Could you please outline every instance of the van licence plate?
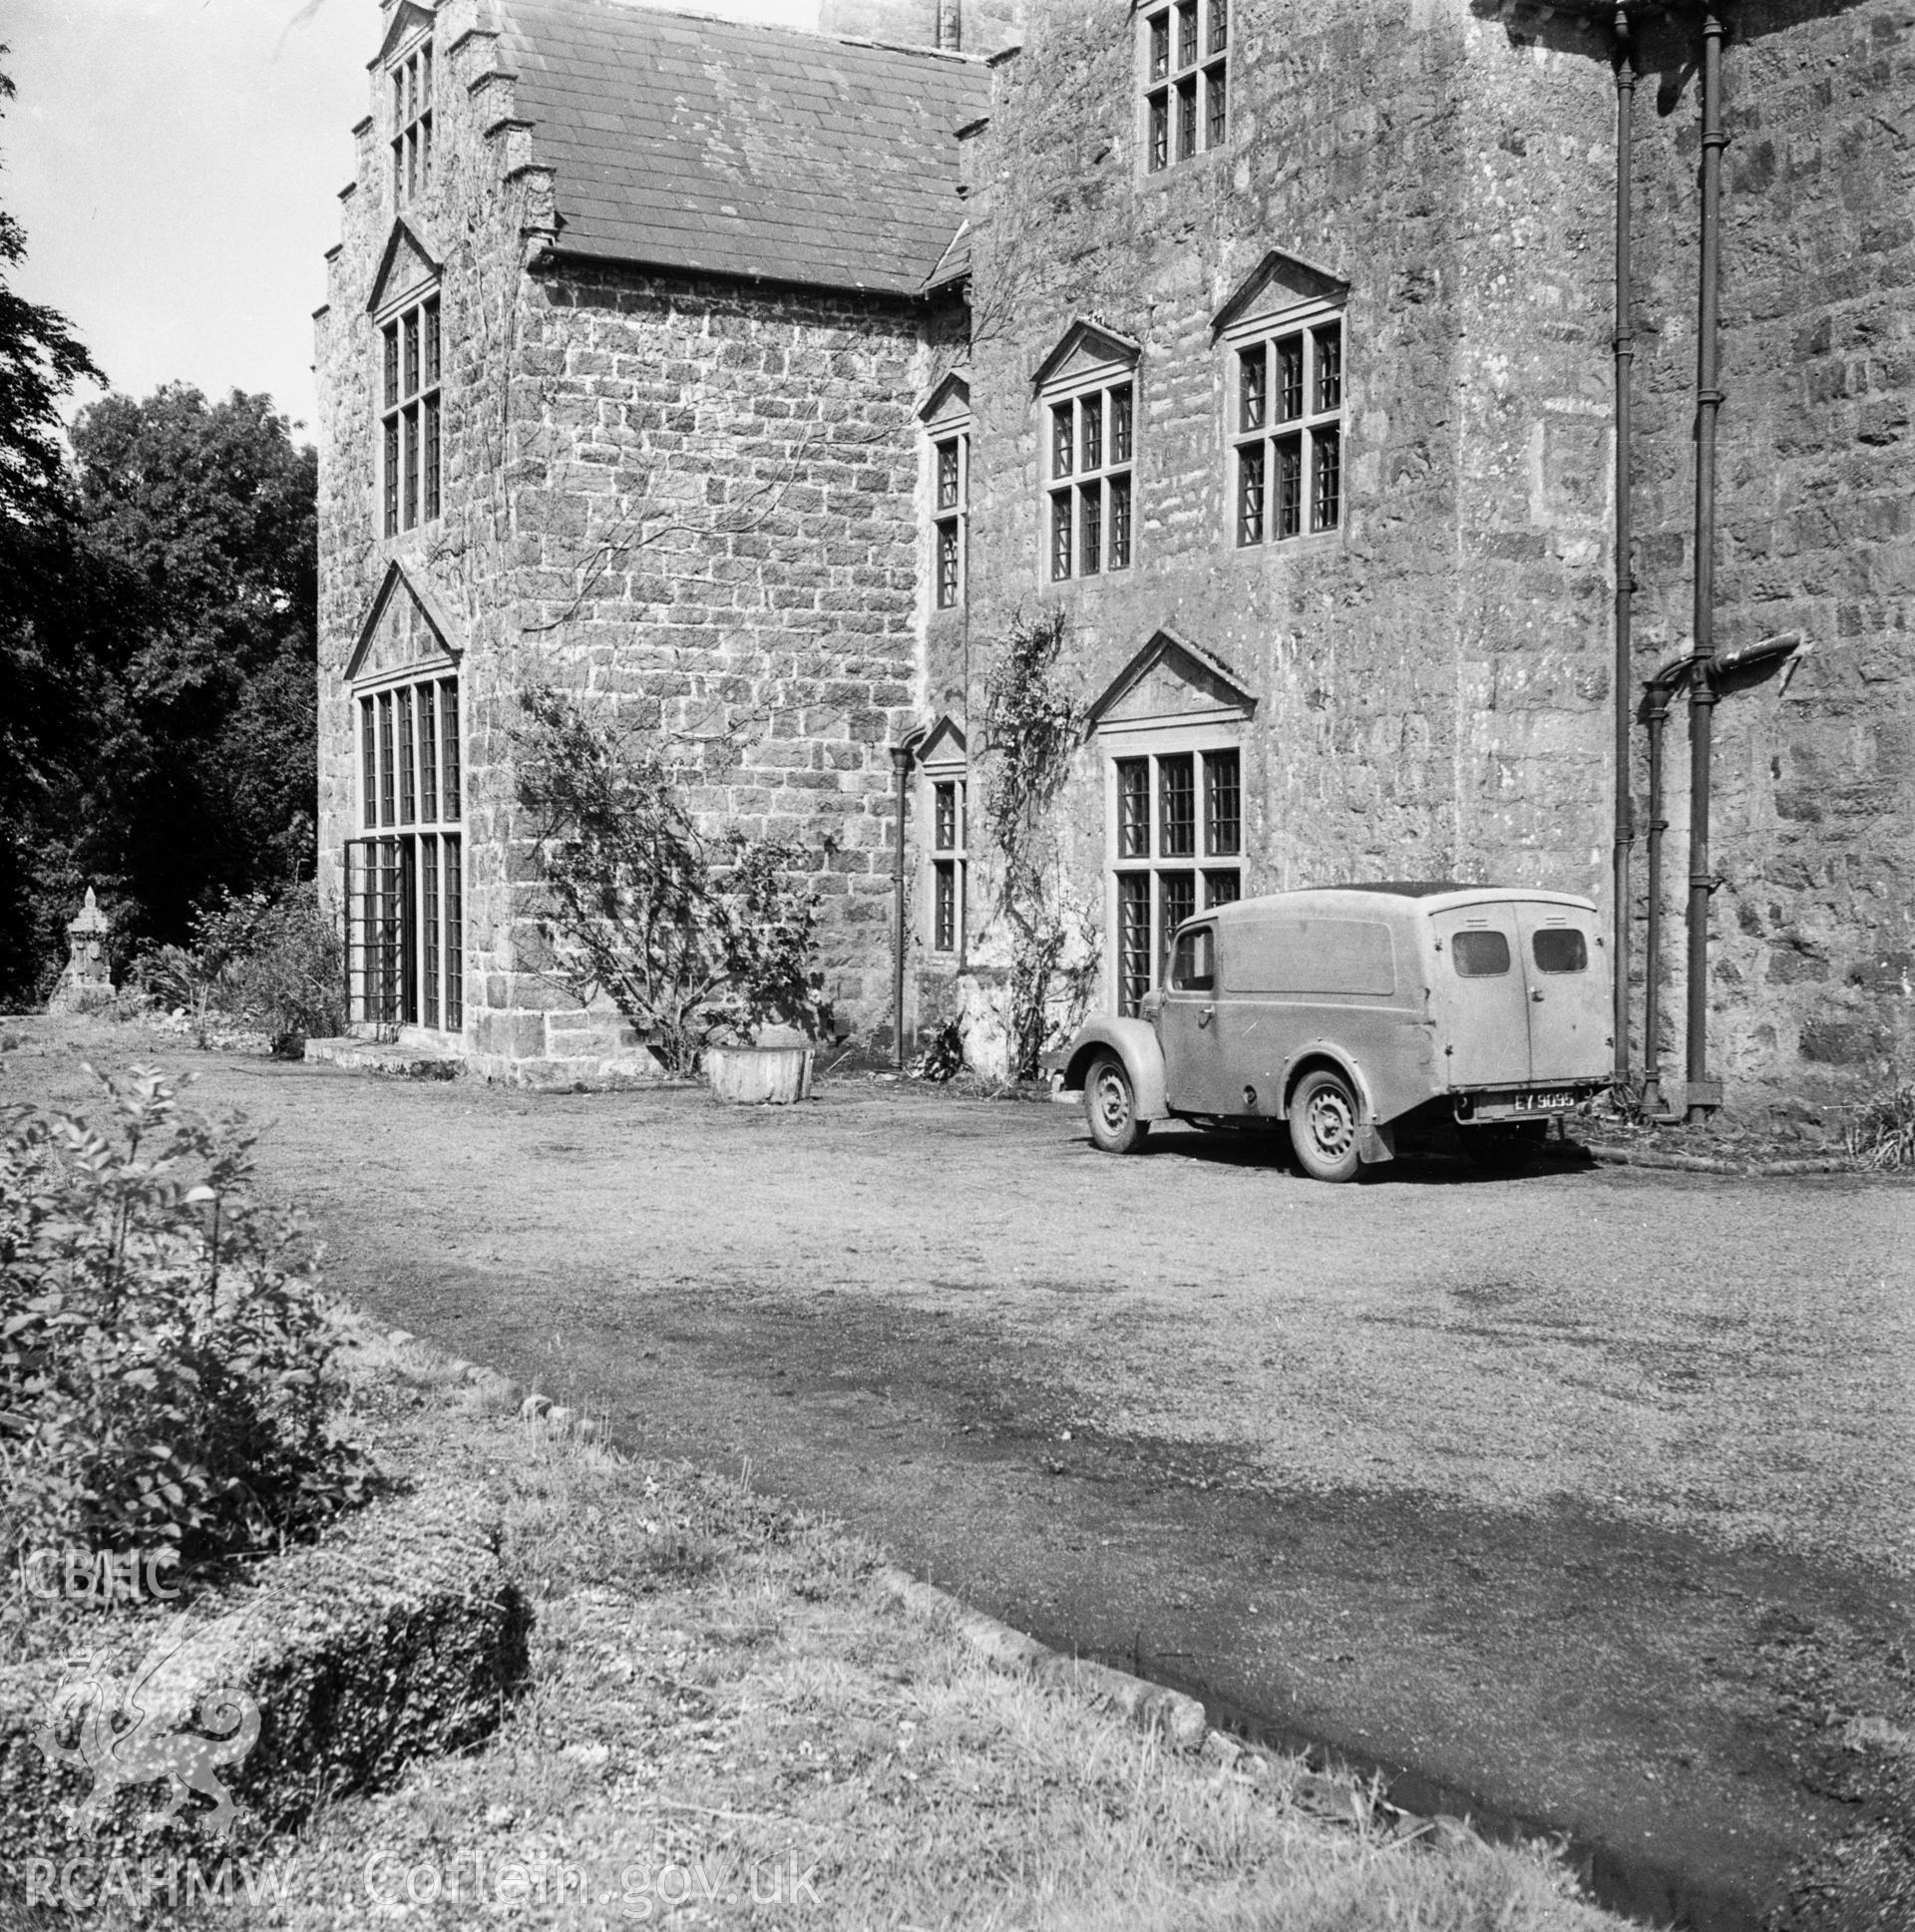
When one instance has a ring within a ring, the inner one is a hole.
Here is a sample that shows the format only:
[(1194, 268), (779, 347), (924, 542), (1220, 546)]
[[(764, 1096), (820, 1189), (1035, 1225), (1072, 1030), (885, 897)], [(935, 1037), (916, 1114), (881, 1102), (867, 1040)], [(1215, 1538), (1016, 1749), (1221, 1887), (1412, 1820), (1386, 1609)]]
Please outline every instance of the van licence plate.
[(1576, 1091), (1567, 1089), (1549, 1089), (1518, 1094), (1517, 1105), (1522, 1108), (1553, 1111), (1574, 1109), (1581, 1097)]

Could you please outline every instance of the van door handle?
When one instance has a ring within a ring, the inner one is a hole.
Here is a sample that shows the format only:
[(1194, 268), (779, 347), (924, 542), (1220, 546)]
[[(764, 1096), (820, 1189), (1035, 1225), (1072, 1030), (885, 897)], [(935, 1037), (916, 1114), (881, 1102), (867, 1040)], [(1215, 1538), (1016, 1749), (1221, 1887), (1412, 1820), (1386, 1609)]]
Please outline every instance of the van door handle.
[(1540, 989), (1533, 989), (1530, 993), (1531, 1000), (1536, 1003), (1543, 1003), (1545, 996), (1544, 992)]
[(1215, 1011), (1214, 1006), (1207, 1006), (1198, 1014), (1198, 1024), (1200, 1028), (1207, 1027), (1210, 1023)]

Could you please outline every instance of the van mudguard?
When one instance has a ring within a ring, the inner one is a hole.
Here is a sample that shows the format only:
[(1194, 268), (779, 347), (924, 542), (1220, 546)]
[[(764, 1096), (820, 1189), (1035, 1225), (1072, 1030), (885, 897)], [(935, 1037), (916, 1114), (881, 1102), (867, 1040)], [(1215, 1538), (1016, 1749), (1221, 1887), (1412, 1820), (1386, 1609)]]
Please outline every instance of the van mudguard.
[(1165, 1066), (1161, 1044), (1154, 1027), (1140, 1018), (1100, 1015), (1085, 1022), (1074, 1037), (1065, 1064), (1063, 1089), (1082, 1090), (1091, 1062), (1103, 1052), (1114, 1052), (1126, 1069), (1133, 1088), (1137, 1119), (1144, 1122), (1168, 1119)]
[(1302, 1068), (1313, 1062), (1328, 1062), (1350, 1080), (1359, 1104), (1360, 1116), (1357, 1125), (1358, 1153), (1364, 1164), (1375, 1164), (1395, 1158), (1393, 1124), (1378, 1121), (1375, 1097), (1355, 1058), (1331, 1040), (1320, 1038), (1307, 1043), (1291, 1055), (1282, 1074), (1283, 1117), (1288, 1118), (1290, 1095)]

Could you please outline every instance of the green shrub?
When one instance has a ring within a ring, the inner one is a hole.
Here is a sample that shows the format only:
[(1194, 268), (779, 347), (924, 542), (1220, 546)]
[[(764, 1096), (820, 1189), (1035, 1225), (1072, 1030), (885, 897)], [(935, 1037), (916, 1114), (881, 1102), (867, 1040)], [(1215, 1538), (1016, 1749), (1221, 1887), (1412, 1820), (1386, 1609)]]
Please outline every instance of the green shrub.
[(334, 1419), (342, 1389), (331, 1372), (332, 1323), (296, 1226), (252, 1196), (248, 1138), (182, 1112), (159, 1072), (138, 1068), (125, 1083), (103, 1080), (112, 1132), (70, 1115), (11, 1108), (0, 1144), (0, 1450), (6, 1462), (0, 1521), (9, 1545), (171, 1553), (179, 1564), (285, 1544), (365, 1495), (370, 1471), (359, 1450), (339, 1438)]
[(323, 906), (315, 882), (296, 883), (275, 897), (262, 893), (226, 897), (193, 916), (191, 947), (165, 946), (142, 956), (132, 970), (136, 984), (167, 1007), (186, 1011), (203, 1040), (216, 1016), (265, 1031), (276, 1047), (292, 1041), (340, 1034), (346, 1026), (343, 940), (337, 923)]
[(828, 1018), (812, 982), (819, 896), (803, 883), (807, 857), (794, 842), (731, 834), (708, 842), (693, 820), (681, 770), (660, 738), (629, 728), (568, 693), (537, 687), (522, 695), (525, 721), (517, 733), (521, 801), (535, 815), (549, 910), (541, 928), (552, 950), (548, 975), (585, 1002), (603, 995), (641, 1032), (669, 1072), (690, 1073), (708, 1039), (753, 1037), (768, 1020), (819, 1031)]

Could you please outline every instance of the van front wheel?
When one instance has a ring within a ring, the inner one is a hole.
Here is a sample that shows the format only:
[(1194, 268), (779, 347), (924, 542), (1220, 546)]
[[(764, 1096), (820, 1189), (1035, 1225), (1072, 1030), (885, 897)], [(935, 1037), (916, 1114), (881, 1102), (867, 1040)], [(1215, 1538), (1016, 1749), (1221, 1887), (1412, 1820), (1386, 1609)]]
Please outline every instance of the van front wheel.
[(1087, 1072), (1084, 1089), (1086, 1114), (1091, 1140), (1103, 1152), (1118, 1154), (1134, 1152), (1148, 1135), (1149, 1123), (1138, 1119), (1134, 1088), (1122, 1061), (1106, 1055), (1095, 1060)]
[(1299, 1163), (1310, 1177), (1332, 1183), (1347, 1182), (1357, 1174), (1360, 1163), (1357, 1147), (1358, 1107), (1348, 1082), (1338, 1072), (1321, 1068), (1306, 1074), (1292, 1094), (1289, 1110), (1290, 1136)]

